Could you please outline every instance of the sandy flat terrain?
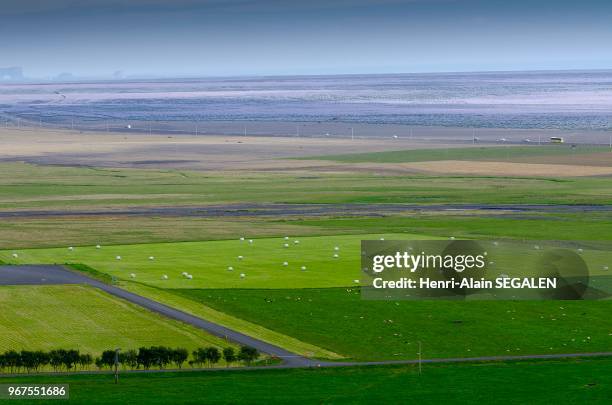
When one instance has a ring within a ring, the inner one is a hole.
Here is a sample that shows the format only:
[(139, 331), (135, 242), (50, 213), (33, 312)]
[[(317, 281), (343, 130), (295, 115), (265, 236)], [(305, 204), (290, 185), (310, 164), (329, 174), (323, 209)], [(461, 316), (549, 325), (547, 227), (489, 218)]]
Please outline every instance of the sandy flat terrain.
[[(174, 136), (154, 134), (114, 133), (83, 133), (67, 131), (0, 129), (0, 162), (23, 161), (30, 163), (48, 165), (84, 166), (227, 171), (261, 171), (374, 172), (384, 174), (420, 173), (515, 176), (593, 176), (612, 175), (612, 153), (580, 154), (573, 156), (550, 156), (515, 158), (510, 161), (441, 161), (402, 163), (342, 163), (330, 161), (296, 160), (290, 158), (331, 154), (357, 153), (412, 149), (466, 147), (472, 144), (431, 142), (402, 139), (356, 139), (288, 137), (187, 135)], [(481, 143), (471, 146), (482, 147)]]
[(446, 161), (437, 161), (400, 164), (396, 165), (409, 171), (417, 170), (428, 173), (447, 174), (511, 176), (559, 177), (574, 177), (595, 176), (612, 175), (612, 167), (571, 165), (522, 163), (478, 161), (461, 161), (450, 160)]
[[(221, 136), (207, 135), (202, 136), (188, 135), (173, 136), (163, 135), (108, 133), (82, 133), (66, 131), (0, 129), (0, 161), (24, 161), (37, 164), (78, 165), (112, 167), (170, 168), (204, 170), (239, 170), (251, 168), (265, 170), (292, 168), (308, 168), (322, 164), (315, 162), (286, 160), (279, 163), (278, 158), (286, 158), (322, 155), (440, 147), (465, 147), (465, 144), (445, 144), (395, 139), (359, 139), (276, 137)], [(332, 163), (325, 162), (325, 166), (336, 166)]]

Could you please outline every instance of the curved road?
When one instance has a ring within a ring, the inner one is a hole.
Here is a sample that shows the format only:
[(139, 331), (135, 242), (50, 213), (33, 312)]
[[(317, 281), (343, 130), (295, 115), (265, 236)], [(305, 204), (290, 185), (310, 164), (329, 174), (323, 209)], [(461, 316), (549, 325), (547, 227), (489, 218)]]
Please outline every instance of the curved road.
[(316, 362), (290, 352), (284, 349), (200, 318), (187, 313), (117, 287), (69, 270), (61, 266), (53, 265), (22, 265), (18, 266), (0, 266), (0, 285), (86, 284), (100, 289), (112, 295), (128, 301), (165, 316), (188, 324), (222, 338), (244, 345), (254, 347), (260, 351), (283, 359), (287, 366), (307, 367), (316, 364)]

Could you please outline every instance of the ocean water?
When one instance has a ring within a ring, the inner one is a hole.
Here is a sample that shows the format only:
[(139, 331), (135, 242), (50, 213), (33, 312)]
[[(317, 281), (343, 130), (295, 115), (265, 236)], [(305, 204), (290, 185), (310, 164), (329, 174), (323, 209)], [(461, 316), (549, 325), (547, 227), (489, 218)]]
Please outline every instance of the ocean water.
[(272, 122), (391, 124), (418, 126), (547, 129), (612, 129), (612, 71), (522, 72), (317, 76), (143, 80), (100, 82), (0, 84), (0, 119), (13, 123), (18, 117), (25, 122), (39, 122), (45, 125), (66, 125), (70, 122), (97, 124), (110, 123), (166, 122), (175, 124), (213, 121)]

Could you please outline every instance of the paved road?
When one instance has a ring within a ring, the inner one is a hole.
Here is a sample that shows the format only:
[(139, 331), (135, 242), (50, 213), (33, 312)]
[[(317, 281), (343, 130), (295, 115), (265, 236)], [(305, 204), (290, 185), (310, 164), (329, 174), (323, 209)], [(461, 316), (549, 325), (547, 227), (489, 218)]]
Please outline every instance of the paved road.
[[(340, 362), (318, 361), (305, 358), (278, 347), (192, 315), (114, 286), (109, 285), (76, 272), (71, 271), (61, 266), (51, 265), (22, 265), (18, 266), (0, 266), (0, 285), (41, 285), (64, 284), (86, 284), (100, 289), (112, 295), (126, 300), (152, 311), (186, 323), (215, 335), (240, 344), (252, 346), (265, 353), (276, 356), (284, 360), (281, 365), (261, 367), (259, 368), (290, 368), (313, 367), (339, 367), (385, 365), (396, 364), (417, 364), (419, 360), (378, 361), (370, 362)], [(557, 359), (583, 357), (612, 357), (612, 352), (590, 353), (550, 354), (513, 356), (486, 356), (466, 358), (456, 358), (422, 359), (421, 363), (445, 363), (522, 360), (537, 359)], [(168, 371), (170, 370), (148, 370), (152, 372)]]
[(242, 217), (265, 216), (289, 216), (293, 215), (306, 216), (336, 215), (359, 216), (372, 216), (399, 213), (407, 211), (481, 211), (494, 213), (503, 211), (520, 213), (525, 212), (612, 212), (612, 205), (600, 205), (504, 204), (494, 205), (484, 204), (329, 204), (228, 204), (224, 205), (165, 207), (145, 207), (135, 208), (64, 210), (20, 210), (16, 211), (6, 210), (0, 211), (0, 218), (45, 217), (90, 216), (179, 216), (206, 217)]
[(255, 348), (262, 352), (282, 358), (287, 366), (306, 367), (316, 364), (311, 360), (300, 356), (278, 347), (192, 315), (152, 300), (91, 278), (79, 273), (68, 270), (62, 266), (50, 265), (24, 265), (22, 266), (0, 266), (0, 285), (85, 284), (98, 288), (110, 294), (123, 299), (170, 318), (178, 320), (186, 323), (215, 335), (243, 345), (247, 345)]

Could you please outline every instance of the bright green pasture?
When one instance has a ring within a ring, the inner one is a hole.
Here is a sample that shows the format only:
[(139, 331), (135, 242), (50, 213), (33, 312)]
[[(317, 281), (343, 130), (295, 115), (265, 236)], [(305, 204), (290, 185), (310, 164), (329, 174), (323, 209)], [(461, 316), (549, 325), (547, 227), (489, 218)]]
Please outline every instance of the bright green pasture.
[(418, 342), (422, 343), (423, 358), (439, 358), (560, 353), (600, 352), (612, 350), (612, 327), (609, 314), (612, 307), (612, 301), (374, 301), (362, 299), (359, 288), (331, 288), (327, 289), (259, 290), (175, 290), (176, 293), (216, 309), (340, 354), (358, 360), (392, 360), (417, 358)]
[(224, 341), (185, 324), (164, 317), (90, 287), (74, 285), (58, 285), (54, 286), (0, 286), (0, 352), (11, 349), (26, 350), (77, 349), (84, 353), (98, 355), (103, 351), (120, 347), (125, 350), (143, 346), (162, 345), (192, 349), (208, 345), (227, 346)]
[[(377, 234), (303, 237), (252, 239), (253, 243), (249, 243), (248, 237), (242, 241), (238, 239), (218, 241), (152, 244), (104, 246), (98, 249), (94, 246), (87, 247), (40, 249), (0, 251), (0, 260), (15, 264), (52, 263), (82, 263), (121, 279), (128, 279), (163, 288), (316, 288), (335, 287), (356, 285), (360, 277), (360, 242), (365, 239), (427, 239), (427, 236), (406, 234)], [(192, 275), (192, 279), (185, 278), (184, 272)], [(165, 275), (169, 276), (167, 280), (161, 278)], [(19, 255), (15, 259), (13, 253)]]

